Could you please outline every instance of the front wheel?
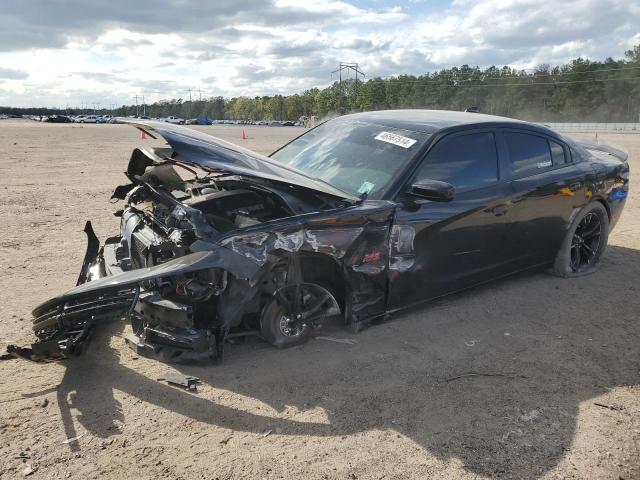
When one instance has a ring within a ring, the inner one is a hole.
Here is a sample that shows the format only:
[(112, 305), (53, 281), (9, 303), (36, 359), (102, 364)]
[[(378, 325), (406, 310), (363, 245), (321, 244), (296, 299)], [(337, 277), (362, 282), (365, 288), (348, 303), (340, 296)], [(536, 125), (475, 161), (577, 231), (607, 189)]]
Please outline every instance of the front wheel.
[(600, 202), (592, 202), (576, 215), (559, 250), (552, 270), (553, 274), (563, 277), (575, 277), (592, 273), (598, 269), (602, 255), (606, 248), (608, 239), (609, 223), (607, 211)]
[(340, 314), (340, 309), (334, 297), (330, 292), (316, 284), (305, 283), (298, 285), (291, 285), (279, 289), (263, 310), (260, 322), (261, 333), (264, 339), (272, 345), (278, 348), (287, 348), (305, 343), (311, 335), (312, 331), (320, 326), (323, 319)]

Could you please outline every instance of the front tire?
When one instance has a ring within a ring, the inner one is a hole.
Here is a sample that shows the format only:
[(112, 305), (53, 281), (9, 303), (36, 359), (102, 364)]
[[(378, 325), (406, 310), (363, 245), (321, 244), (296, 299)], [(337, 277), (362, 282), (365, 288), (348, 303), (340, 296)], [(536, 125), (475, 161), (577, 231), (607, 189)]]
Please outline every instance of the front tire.
[(608, 243), (609, 221), (607, 211), (600, 202), (595, 201), (584, 207), (575, 217), (557, 254), (551, 273), (558, 276), (566, 278), (576, 277), (591, 274), (599, 268), (601, 259)]
[[(293, 285), (287, 286), (278, 290), (263, 310), (260, 322), (261, 334), (266, 341), (277, 348), (287, 348), (302, 344), (308, 340), (315, 329), (319, 328), (324, 319), (340, 314), (340, 309), (334, 297), (330, 292), (316, 284), (304, 283), (299, 286)], [(297, 292), (300, 294), (298, 314), (293, 310), (292, 306)]]

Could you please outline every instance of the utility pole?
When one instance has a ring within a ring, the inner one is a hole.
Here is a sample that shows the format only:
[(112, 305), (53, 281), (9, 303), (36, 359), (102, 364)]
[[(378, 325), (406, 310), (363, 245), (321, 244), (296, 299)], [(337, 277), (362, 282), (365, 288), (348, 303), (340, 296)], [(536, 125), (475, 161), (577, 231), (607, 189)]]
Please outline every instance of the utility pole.
[(143, 116), (146, 116), (146, 106), (145, 99), (144, 95), (142, 95), (143, 111)]
[(361, 71), (360, 72), (358, 63), (346, 63), (340, 62), (338, 69), (331, 72), (332, 75), (337, 72), (339, 76), (339, 84), (338, 105), (338, 109), (342, 109), (342, 97), (344, 93), (343, 86), (342, 77), (342, 73), (345, 69), (349, 74), (352, 70), (355, 75), (355, 79), (353, 87), (355, 93), (357, 93), (358, 85), (358, 73), (363, 77), (366, 75)]
[(189, 118), (191, 117), (192, 101), (192, 89), (190, 88), (187, 90), (189, 94), (189, 105), (188, 114)]
[(199, 100), (201, 103), (202, 99), (202, 95), (201, 88), (198, 88), (199, 96)]

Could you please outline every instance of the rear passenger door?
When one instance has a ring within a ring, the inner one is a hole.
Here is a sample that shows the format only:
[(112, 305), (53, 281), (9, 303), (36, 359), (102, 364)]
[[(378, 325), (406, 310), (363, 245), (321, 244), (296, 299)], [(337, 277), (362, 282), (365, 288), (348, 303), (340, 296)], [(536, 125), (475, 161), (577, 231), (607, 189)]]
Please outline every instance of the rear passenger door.
[(563, 239), (574, 208), (584, 202), (585, 194), (585, 186), (582, 180), (586, 166), (572, 161), (570, 148), (560, 140), (534, 131), (511, 129), (502, 129), (499, 133), (501, 145), (509, 159), (512, 192), (509, 203), (512, 216), (508, 231), (510, 246), (520, 268), (525, 268), (553, 261)]

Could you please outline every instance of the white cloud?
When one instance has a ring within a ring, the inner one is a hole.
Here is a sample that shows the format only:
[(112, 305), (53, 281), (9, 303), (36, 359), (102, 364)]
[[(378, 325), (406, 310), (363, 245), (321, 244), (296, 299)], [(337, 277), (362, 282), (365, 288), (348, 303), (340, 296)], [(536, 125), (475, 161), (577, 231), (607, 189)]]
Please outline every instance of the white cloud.
[(523, 69), (542, 63), (558, 64), (580, 55), (600, 60), (608, 56), (619, 57), (640, 40), (640, 9), (635, 2), (616, 0), (558, 2), (551, 0), (456, 0), (443, 9), (429, 8), (430, 2), (413, 2), (402, 7), (382, 8), (356, 6), (346, 1), (296, 0), (277, 0), (271, 5), (263, 0), (249, 0), (240, 4), (232, 0), (204, 0), (188, 3), (178, 0), (168, 0), (161, 10), (152, 0), (99, 2), (87, 0), (67, 0), (62, 7), (53, 8), (45, 0), (7, 0), (0, 17), (0, 104), (61, 106), (97, 102), (106, 105), (132, 102), (133, 95), (143, 93), (148, 101), (174, 97), (188, 98), (187, 90), (201, 88), (206, 95), (263, 95), (298, 92), (310, 87), (328, 85), (332, 80), (330, 73), (340, 61), (358, 62), (368, 77), (412, 73), (417, 74), (465, 63), (482, 66), (510, 64)]

